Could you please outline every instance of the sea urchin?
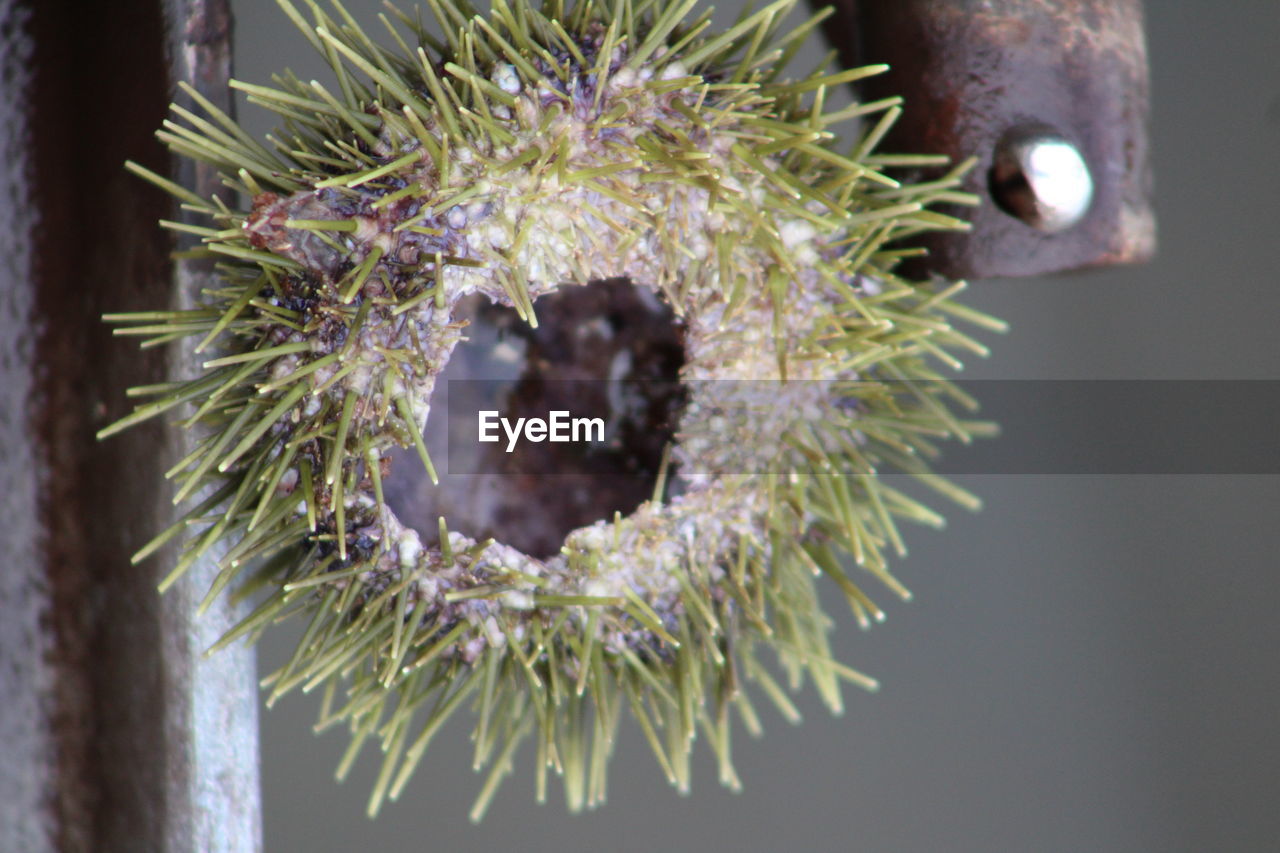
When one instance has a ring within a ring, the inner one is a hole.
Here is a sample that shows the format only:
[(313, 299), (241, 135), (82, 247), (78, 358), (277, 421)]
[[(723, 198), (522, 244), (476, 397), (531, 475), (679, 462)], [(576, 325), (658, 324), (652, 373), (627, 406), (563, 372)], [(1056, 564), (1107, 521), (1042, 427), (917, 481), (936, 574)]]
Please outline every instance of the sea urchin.
[[(493, 767), (475, 812), (483, 809), (524, 735), (534, 733), (540, 798), (548, 766), (563, 774), (571, 808), (599, 801), (620, 711), (629, 707), (672, 784), (687, 789), (691, 743), (701, 729), (719, 758), (723, 783), (737, 785), (729, 754), (730, 708), (755, 732), (748, 681), (794, 717), (790, 701), (759, 655), (772, 648), (794, 688), (807, 673), (832, 709), (840, 708), (839, 682), (874, 683), (831, 658), (813, 575), (833, 577), (863, 624), (883, 614), (847, 573), (849, 560), (905, 597), (881, 550), (903, 550), (896, 519), (936, 523), (935, 513), (875, 476), (882, 469), (914, 473), (953, 497), (968, 497), (925, 472), (935, 438), (973, 434), (951, 409), (965, 400), (932, 365), (956, 365), (954, 351), (985, 352), (950, 321), (999, 324), (952, 301), (962, 285), (911, 282), (894, 275), (902, 239), (925, 229), (963, 227), (925, 206), (970, 201), (955, 189), (959, 169), (923, 184), (902, 185), (883, 169), (938, 166), (937, 158), (880, 156), (873, 150), (900, 110), (895, 100), (826, 109), (827, 93), (876, 67), (782, 79), (780, 71), (821, 16), (777, 35), (795, 0), (780, 0), (709, 36), (709, 13), (691, 19), (697, 0), (496, 1), (484, 17), (462, 2), (432, 2), (441, 37), (400, 13), (391, 49), (377, 45), (336, 2), (331, 15), (310, 2), (311, 23), (286, 0), (280, 4), (334, 69), (337, 91), (282, 75), (275, 88), (234, 84), (285, 121), (268, 148), (194, 93), (203, 116), (179, 108), (160, 136), (176, 153), (213, 165), (249, 205), (236, 211), (132, 166), (210, 219), (208, 227), (181, 226), (221, 260), (222, 283), (198, 309), (108, 317), (156, 343), (195, 335), (212, 356), (199, 376), (144, 390), (155, 397), (103, 433), (190, 405), (183, 422), (200, 435), (171, 474), (191, 511), (139, 554), (191, 531), (169, 583), (203, 555), (224, 548), (211, 598), (252, 579), (262, 602), (224, 644), (298, 613), (309, 619), (295, 655), (268, 680), (273, 698), (296, 687), (323, 688), (322, 723), (347, 722), (354, 736), (344, 769), (371, 737), (385, 753), (370, 811), (402, 789), (436, 729), (464, 701), (476, 704), (476, 763)], [(531, 327), (557, 294), (621, 285), (679, 329), (679, 381), (688, 392), (653, 496), (633, 507), (603, 507), (548, 555), (514, 548), (497, 524), (486, 539), (462, 517), (415, 527), (390, 507), (383, 489), (413, 457), (390, 460), (394, 450), (412, 447), (435, 482), (428, 437), (443, 427), (431, 410), (438, 380), (484, 306), (505, 306)], [(840, 146), (836, 125), (862, 129), (853, 143)]]

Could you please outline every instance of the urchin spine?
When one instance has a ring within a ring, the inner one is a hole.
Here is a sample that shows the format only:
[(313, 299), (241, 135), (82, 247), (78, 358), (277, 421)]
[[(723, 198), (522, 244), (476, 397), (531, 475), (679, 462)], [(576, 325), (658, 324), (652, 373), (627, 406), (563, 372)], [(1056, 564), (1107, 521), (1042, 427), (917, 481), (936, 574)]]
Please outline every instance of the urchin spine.
[[(214, 164), (255, 203), (243, 213), (184, 196), (216, 222), (201, 232), (210, 251), (227, 259), (228, 287), (197, 312), (116, 317), (158, 340), (193, 334), (231, 351), (120, 422), (116, 429), (193, 401), (209, 437), (177, 473), (181, 497), (214, 487), (187, 520), (201, 527), (175, 572), (220, 540), (231, 540), (218, 589), (258, 562), (279, 587), (227, 640), (260, 634), (272, 621), (301, 609), (312, 616), (296, 656), (271, 679), (273, 697), (297, 687), (325, 689), (323, 720), (351, 725), (354, 749), (373, 735), (386, 755), (370, 808), (400, 791), (440, 722), (468, 697), (478, 703), (477, 763), (493, 763), (482, 806), (522, 736), (537, 729), (538, 768), (563, 771), (572, 806), (598, 801), (621, 703), (627, 701), (672, 783), (686, 788), (693, 733), (704, 730), (720, 758), (722, 781), (737, 782), (728, 759), (729, 706), (754, 719), (740, 681), (756, 681), (786, 714), (790, 706), (752, 647), (771, 645), (794, 683), (806, 673), (835, 708), (840, 680), (871, 681), (831, 660), (811, 576), (833, 576), (861, 621), (881, 612), (845, 573), (841, 551), (900, 593), (880, 551), (901, 546), (895, 518), (930, 522), (937, 516), (873, 476), (879, 464), (925, 472), (914, 451), (931, 449), (926, 436), (964, 435), (972, 428), (947, 411), (947, 390), (926, 358), (984, 348), (949, 324), (952, 317), (999, 326), (950, 300), (954, 292), (895, 278), (895, 236), (959, 223), (922, 210), (931, 202), (968, 200), (946, 179), (915, 189), (886, 177), (870, 147), (893, 119), (895, 105), (825, 111), (825, 91), (873, 70), (852, 70), (778, 83), (776, 59), (812, 25), (769, 43), (791, 0), (772, 3), (720, 36), (704, 37), (688, 1), (635, 8), (497, 2), (488, 19), (436, 5), (446, 42), (417, 31), (420, 48), (380, 49), (340, 10), (337, 20), (313, 5), (308, 37), (331, 59), (342, 93), (284, 78), (280, 89), (240, 86), (292, 124), (272, 152), (213, 109), (161, 133), (176, 151)], [(397, 520), (381, 500), (386, 451), (413, 445), (432, 471), (424, 440), (434, 382), (464, 333), (455, 307), (477, 293), (536, 322), (536, 299), (556, 288), (621, 276), (660, 295), (686, 322), (686, 381), (749, 377), (787, 389), (773, 411), (722, 424), (732, 400), (697, 393), (684, 413), (675, 457), (691, 471), (682, 494), (570, 533), (559, 556), (540, 561), (498, 542), (478, 542), (440, 521), (436, 546)], [(783, 446), (793, 412), (823, 416), (791, 452), (790, 464), (814, 477), (743, 475), (762, 447)], [(857, 406), (840, 406), (815, 380), (910, 381), (914, 404), (867, 395)], [(840, 151), (832, 125), (878, 115), (864, 139)]]

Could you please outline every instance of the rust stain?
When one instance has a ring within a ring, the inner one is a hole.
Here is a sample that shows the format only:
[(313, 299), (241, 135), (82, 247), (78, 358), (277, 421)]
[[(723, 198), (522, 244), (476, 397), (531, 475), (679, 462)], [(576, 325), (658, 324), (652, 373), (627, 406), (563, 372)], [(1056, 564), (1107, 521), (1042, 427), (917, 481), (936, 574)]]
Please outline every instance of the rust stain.
[(28, 168), (35, 186), (36, 225), (32, 230), (36, 267), (36, 393), (28, 413), (43, 450), (44, 485), (40, 505), (45, 570), (51, 604), (45, 629), (52, 638), (53, 693), (48, 714), (57, 752), (51, 803), (60, 851), (124, 849), (110, 843), (131, 834), (143, 848), (152, 846), (144, 812), (156, 812), (163, 805), (132, 802), (159, 791), (160, 762), (137, 760), (147, 747), (155, 748), (157, 709), (158, 666), (148, 665), (144, 650), (157, 647), (158, 620), (142, 618), (154, 597), (152, 579), (130, 566), (129, 555), (143, 529), (138, 510), (155, 497), (162, 441), (158, 427), (109, 446), (98, 444), (93, 435), (117, 411), (126, 386), (155, 381), (164, 373), (161, 353), (142, 360), (116, 346), (100, 314), (164, 301), (169, 286), (168, 242), (152, 226), (170, 208), (159, 192), (143, 188), (122, 169), (126, 157), (142, 158), (165, 172), (166, 155), (151, 135), (163, 116), (168, 97), (163, 25), (159, 3), (90, 11), (69, 0), (35, 3), (31, 23), (35, 76), (29, 114), (32, 131)]

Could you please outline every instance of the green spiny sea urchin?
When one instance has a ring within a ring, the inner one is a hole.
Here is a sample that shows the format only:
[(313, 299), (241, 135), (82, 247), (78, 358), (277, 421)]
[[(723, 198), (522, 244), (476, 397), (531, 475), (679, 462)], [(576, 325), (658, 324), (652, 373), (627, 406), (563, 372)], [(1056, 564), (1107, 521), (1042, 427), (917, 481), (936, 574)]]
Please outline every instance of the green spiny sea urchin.
[[(191, 405), (182, 423), (200, 430), (191, 453), (172, 470), (179, 500), (197, 499), (184, 518), (140, 551), (140, 558), (192, 530), (167, 585), (203, 555), (225, 547), (210, 599), (250, 580), (266, 594), (224, 644), (301, 613), (309, 619), (294, 657), (268, 680), (273, 698), (295, 688), (323, 688), (322, 724), (346, 722), (354, 735), (344, 768), (371, 737), (385, 753), (370, 811), (400, 791), (441, 723), (464, 701), (476, 704), (476, 764), (492, 766), (475, 813), (480, 814), (525, 735), (535, 734), (540, 798), (548, 766), (563, 774), (572, 809), (600, 801), (614, 732), (625, 705), (633, 713), (670, 781), (685, 791), (694, 734), (701, 728), (719, 758), (723, 783), (737, 785), (729, 754), (730, 708), (754, 731), (759, 725), (744, 684), (754, 682), (790, 717), (792, 706), (759, 654), (771, 648), (795, 688), (807, 673), (832, 709), (839, 709), (839, 681), (874, 682), (831, 658), (813, 575), (833, 577), (863, 624), (883, 614), (847, 573), (845, 556), (905, 598), (881, 551), (903, 549), (896, 519), (936, 523), (934, 512), (876, 477), (878, 470), (901, 469), (966, 502), (967, 495), (926, 473), (933, 440), (981, 430), (951, 412), (966, 401), (933, 366), (985, 348), (950, 325), (953, 318), (996, 329), (999, 323), (952, 301), (963, 285), (911, 282), (894, 275), (902, 239), (926, 229), (963, 227), (926, 206), (970, 201), (955, 189), (960, 168), (927, 184), (901, 185), (884, 168), (940, 165), (936, 158), (881, 156), (874, 148), (901, 109), (895, 100), (826, 110), (828, 91), (879, 69), (855, 69), (782, 80), (781, 69), (821, 16), (782, 36), (777, 33), (796, 0), (776, 1), (719, 35), (706, 35), (710, 16), (690, 17), (698, 0), (495, 2), (484, 17), (464, 3), (432, 2), (441, 38), (402, 14), (391, 50), (375, 43), (342, 8), (306, 3), (314, 22), (283, 0), (281, 6), (333, 68), (339, 90), (280, 76), (276, 88), (234, 84), (285, 121), (269, 148), (192, 92), (205, 115), (179, 109), (160, 136), (177, 153), (214, 166), (249, 205), (235, 210), (132, 166), (210, 219), (207, 227), (186, 226), (221, 263), (223, 283), (197, 310), (109, 316), (124, 332), (163, 342), (194, 336), (213, 356), (198, 376), (139, 391), (155, 396), (102, 434)], [(549, 557), (446, 520), (416, 530), (383, 499), (394, 450), (414, 447), (432, 481), (433, 392), (481, 304), (506, 306), (532, 326), (554, 294), (623, 280), (675, 315), (688, 394), (655, 493), (626, 514), (611, 507), (569, 532)], [(742, 400), (743, 385), (714, 379), (768, 382), (767, 400)], [(858, 139), (841, 147), (833, 126), (862, 126)]]

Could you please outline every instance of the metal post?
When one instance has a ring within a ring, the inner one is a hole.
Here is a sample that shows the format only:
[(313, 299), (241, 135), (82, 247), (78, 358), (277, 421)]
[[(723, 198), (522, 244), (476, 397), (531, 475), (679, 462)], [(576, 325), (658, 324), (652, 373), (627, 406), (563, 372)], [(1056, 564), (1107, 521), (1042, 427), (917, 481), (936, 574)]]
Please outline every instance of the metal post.
[[(163, 598), (155, 587), (170, 553), (133, 567), (128, 556), (174, 516), (162, 473), (183, 451), (184, 437), (160, 423), (103, 443), (94, 440), (95, 431), (123, 413), (125, 389), (185, 369), (185, 354), (139, 356), (135, 348), (111, 337), (100, 314), (189, 301), (208, 271), (169, 262), (172, 246), (156, 227), (156, 219), (175, 215), (169, 201), (123, 171), (126, 157), (165, 172), (168, 157), (153, 138), (177, 80), (188, 80), (216, 102), (227, 104), (230, 19), (225, 0), (84, 4), (72, 0), (0, 1), (0, 350), (0, 498), (5, 519), (0, 534), (0, 849), (19, 851), (253, 851), (261, 847), (257, 766), (257, 701), (252, 651), (238, 648), (205, 661), (203, 651), (236, 616), (221, 604), (197, 619), (193, 609), (210, 581), (209, 567), (200, 567)], [(210, 191), (211, 177), (189, 173), (176, 178), (200, 192)]]

